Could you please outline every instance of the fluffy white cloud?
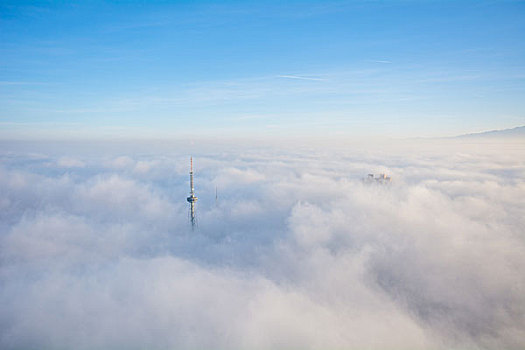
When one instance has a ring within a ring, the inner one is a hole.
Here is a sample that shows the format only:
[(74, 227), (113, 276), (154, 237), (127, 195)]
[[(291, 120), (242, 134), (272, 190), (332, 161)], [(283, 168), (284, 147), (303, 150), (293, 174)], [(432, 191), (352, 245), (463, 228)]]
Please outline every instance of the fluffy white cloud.
[[(195, 157), (199, 228), (192, 233), (187, 220), (187, 159), (184, 153), (157, 152), (138, 157), (132, 152), (115, 155), (39, 155), (4, 152), (0, 169), (0, 286), (0, 346), (6, 349), (33, 348), (49, 349), (220, 348), (228, 349), (309, 348), (417, 349), (466, 348), (496, 348), (519, 349), (525, 345), (525, 202), (525, 160), (523, 148), (445, 145), (420, 145), (418, 152), (402, 147), (367, 152), (322, 148), (305, 151), (244, 148), (242, 152), (229, 149), (202, 150)], [(367, 185), (360, 180), (369, 172), (388, 172), (394, 179), (389, 186)], [(61, 164), (60, 159), (75, 159), (78, 163)]]

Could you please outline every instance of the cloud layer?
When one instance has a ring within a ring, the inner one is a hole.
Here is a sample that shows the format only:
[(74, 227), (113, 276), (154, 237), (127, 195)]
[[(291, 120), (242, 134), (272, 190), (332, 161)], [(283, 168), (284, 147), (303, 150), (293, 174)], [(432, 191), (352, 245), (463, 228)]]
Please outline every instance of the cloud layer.
[[(216, 148), (195, 153), (198, 229), (192, 233), (187, 221), (187, 153), (182, 151), (135, 152), (123, 149), (114, 153), (40, 150), (38, 154), (17, 150), (3, 151), (0, 169), (0, 306), (0, 348), (87, 349), (99, 348), (124, 349), (205, 348), (232, 349), (320, 349), (343, 348), (378, 349), (438, 349), (456, 347), (478, 349), (520, 349), (525, 345), (525, 180), (523, 145), (441, 145), (364, 150), (305, 148)], [(367, 185), (360, 180), (369, 172), (391, 174), (394, 180), (389, 186)]]

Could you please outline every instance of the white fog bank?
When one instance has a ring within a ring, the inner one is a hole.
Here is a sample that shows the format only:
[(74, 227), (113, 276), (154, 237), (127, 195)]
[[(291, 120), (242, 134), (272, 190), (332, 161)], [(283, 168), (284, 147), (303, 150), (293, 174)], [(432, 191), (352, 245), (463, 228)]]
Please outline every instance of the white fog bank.
[[(3, 143), (0, 164), (0, 349), (457, 349), (524, 349), (525, 341), (525, 142), (459, 142), (443, 140), (430, 142), (414, 141), (392, 145), (325, 145), (304, 143), (299, 146), (196, 145), (193, 149), (198, 226), (193, 233), (188, 222), (188, 173), (190, 145), (105, 145)], [(361, 180), (369, 173), (385, 173), (393, 177), (390, 185), (368, 184)]]

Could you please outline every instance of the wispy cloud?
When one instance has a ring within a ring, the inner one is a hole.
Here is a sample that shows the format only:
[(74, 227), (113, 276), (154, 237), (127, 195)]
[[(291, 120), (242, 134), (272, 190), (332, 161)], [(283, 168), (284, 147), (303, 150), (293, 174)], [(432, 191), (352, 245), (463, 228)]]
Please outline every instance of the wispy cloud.
[(278, 78), (293, 79), (301, 80), (318, 81), (326, 81), (326, 79), (315, 77), (308, 76), (292, 75), (279, 75)]
[(0, 86), (13, 86), (32, 85), (48, 85), (49, 83), (40, 82), (28, 81), (0, 81)]

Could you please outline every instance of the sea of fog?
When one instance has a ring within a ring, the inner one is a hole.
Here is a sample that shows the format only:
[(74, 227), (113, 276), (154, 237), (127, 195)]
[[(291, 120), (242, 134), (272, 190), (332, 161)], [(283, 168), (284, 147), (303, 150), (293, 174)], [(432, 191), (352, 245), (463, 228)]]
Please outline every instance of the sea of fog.
[[(251, 143), (245, 139), (237, 142), (141, 142), (0, 142), (0, 349), (480, 349), (525, 349), (525, 141), (473, 141), (443, 140), (361, 144), (343, 143)], [(193, 232), (188, 220), (189, 155), (194, 159), (198, 227)], [(369, 173), (387, 173), (393, 180), (388, 184), (365, 183), (361, 180)]]

